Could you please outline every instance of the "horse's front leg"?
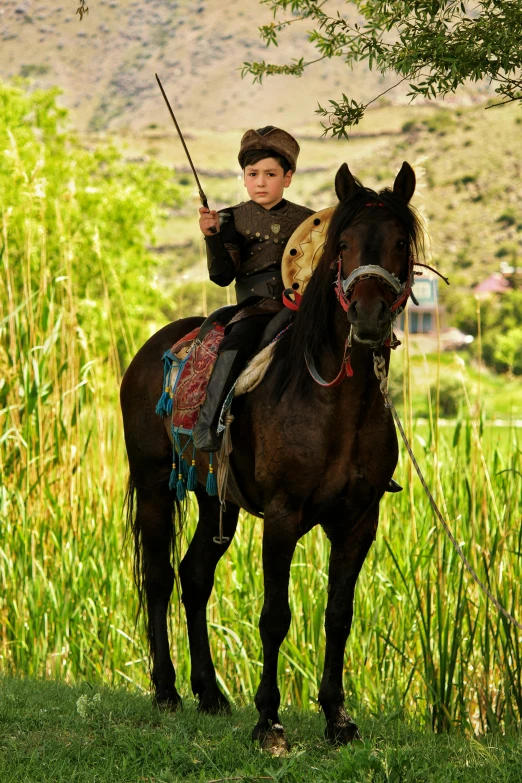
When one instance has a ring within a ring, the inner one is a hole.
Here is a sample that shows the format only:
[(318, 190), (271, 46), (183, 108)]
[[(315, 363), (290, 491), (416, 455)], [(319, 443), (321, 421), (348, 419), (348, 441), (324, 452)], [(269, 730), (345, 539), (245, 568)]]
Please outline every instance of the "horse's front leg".
[(346, 744), (359, 737), (358, 728), (344, 708), (344, 692), (342, 680), (345, 648), (352, 621), (354, 592), (357, 579), (376, 532), (378, 519), (378, 505), (368, 510), (357, 522), (355, 528), (351, 526), (346, 531), (341, 528), (342, 523), (324, 526), (331, 543), (329, 573), (328, 598), (325, 619), (326, 644), (324, 670), (318, 697), (327, 721), (325, 736), (332, 744)]
[(288, 597), (289, 578), (292, 559), (299, 536), (297, 514), (291, 516), (285, 512), (271, 512), (267, 507), (265, 514), (263, 541), (264, 599), (259, 625), (263, 651), (263, 670), (260, 684), (254, 701), (259, 712), (259, 719), (252, 733), (253, 740), (258, 740), (262, 748), (276, 755), (286, 752), (289, 747), (279, 717), (280, 694), (277, 684), (277, 674), (279, 649), (289, 630), (291, 615)]

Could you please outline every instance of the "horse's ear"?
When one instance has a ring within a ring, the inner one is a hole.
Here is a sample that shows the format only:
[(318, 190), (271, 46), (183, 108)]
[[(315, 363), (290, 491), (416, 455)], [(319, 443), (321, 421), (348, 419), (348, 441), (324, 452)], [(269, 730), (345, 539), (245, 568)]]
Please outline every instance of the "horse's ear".
[(335, 191), (340, 202), (344, 201), (352, 196), (358, 188), (357, 182), (351, 173), (346, 163), (343, 163), (336, 174), (335, 181)]
[(407, 203), (410, 201), (414, 193), (416, 185), (416, 179), (414, 171), (412, 168), (407, 162), (403, 162), (402, 166), (394, 182), (393, 191), (394, 195), (399, 197)]

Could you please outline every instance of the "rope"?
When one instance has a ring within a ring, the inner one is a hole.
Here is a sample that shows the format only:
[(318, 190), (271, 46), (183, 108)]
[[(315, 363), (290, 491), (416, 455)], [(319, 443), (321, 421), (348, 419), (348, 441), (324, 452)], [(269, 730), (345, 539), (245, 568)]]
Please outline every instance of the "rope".
[(228, 410), (224, 417), (224, 429), (221, 447), (219, 452), (217, 478), (218, 494), (220, 505), (219, 528), (219, 535), (213, 538), (214, 543), (221, 545), (229, 542), (231, 538), (223, 536), (223, 514), (226, 509), (226, 494), (230, 461), (230, 454), (232, 450), (232, 445), (230, 429), (235, 417)]
[(478, 576), (464, 554), (462, 549), (456, 540), (449, 526), (442, 515), (419, 467), (388, 390), (388, 381), (384, 357), (374, 355), (374, 371), (380, 385), (380, 390), (384, 398), (385, 406), (390, 409), (397, 427), (401, 435), (409, 455), (435, 514), (442, 525), (459, 557), (474, 580), (500, 613), (520, 630), (522, 630), (522, 624), (515, 619), (500, 603), (492, 594), (485, 584)]

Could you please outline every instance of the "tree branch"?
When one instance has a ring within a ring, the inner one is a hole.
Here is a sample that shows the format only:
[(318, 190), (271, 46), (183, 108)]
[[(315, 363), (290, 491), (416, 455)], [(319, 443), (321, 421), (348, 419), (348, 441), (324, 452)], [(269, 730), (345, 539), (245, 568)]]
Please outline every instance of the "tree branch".
[(522, 70), (522, 3), (511, 0), (484, 0), (470, 8), (464, 0), (387, 0), (383, 4), (370, 0), (349, 0), (363, 18), (363, 23), (353, 23), (339, 15), (330, 18), (323, 9), (324, 2), (318, 4), (308, 0), (260, 0), (271, 7), (275, 18), (279, 12), (298, 14), (298, 18), (279, 21), (271, 29), (272, 41), (278, 45), (277, 34), (289, 23), (311, 18), (316, 26), (308, 35), (308, 41), (314, 45), (320, 56), (305, 63), (303, 58), (286, 65), (273, 65), (269, 63), (244, 63), (242, 74), (252, 73), (255, 81), (261, 81), (264, 76), (279, 74), (301, 76), (306, 67), (341, 54), (348, 68), (359, 62), (367, 62), (370, 69), (376, 69), (383, 74), (395, 72), (401, 80), (367, 103), (358, 103), (344, 95), (340, 101), (329, 100), (331, 108), (325, 110), (319, 105), (317, 113), (329, 117), (333, 124), (322, 128), (339, 136), (346, 136), (346, 129), (360, 122), (366, 108), (403, 81), (410, 81), (410, 96), (414, 99), (418, 94), (429, 100), (452, 93), (469, 80), (476, 82), (485, 78), (497, 84), (497, 93), (504, 99), (495, 106), (522, 100), (520, 74)]
[(89, 10), (88, 6), (86, 4), (86, 0), (79, 0), (80, 4), (77, 9), (76, 14), (78, 14), (80, 18), (80, 21), (82, 21), (84, 16), (88, 14)]

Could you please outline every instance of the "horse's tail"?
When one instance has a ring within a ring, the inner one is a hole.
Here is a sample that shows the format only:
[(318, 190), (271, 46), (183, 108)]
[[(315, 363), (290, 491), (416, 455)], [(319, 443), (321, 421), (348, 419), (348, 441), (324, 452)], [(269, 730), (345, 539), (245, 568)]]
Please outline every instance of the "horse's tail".
[[(126, 528), (125, 541), (132, 539), (134, 547), (133, 558), (133, 575), (138, 595), (138, 604), (136, 618), (136, 622), (141, 612), (145, 607), (145, 578), (143, 562), (142, 530), (138, 520), (137, 509), (137, 487), (130, 473), (129, 477), (124, 502), (126, 517)], [(180, 543), (185, 517), (186, 510), (178, 500), (173, 498), (172, 505), (172, 519), (168, 530), (170, 557), (174, 570), (176, 587), (179, 591), (178, 578), (178, 567), (180, 556)], [(147, 627), (151, 619), (147, 618)]]
[(133, 575), (138, 594), (138, 605), (136, 619), (137, 620), (143, 606), (144, 588), (144, 577), (142, 565), (141, 531), (137, 521), (136, 506), (136, 486), (131, 475), (129, 473), (129, 477), (124, 501), (124, 505), (126, 516), (126, 532), (125, 539), (127, 543), (131, 537), (134, 543), (133, 566)]

